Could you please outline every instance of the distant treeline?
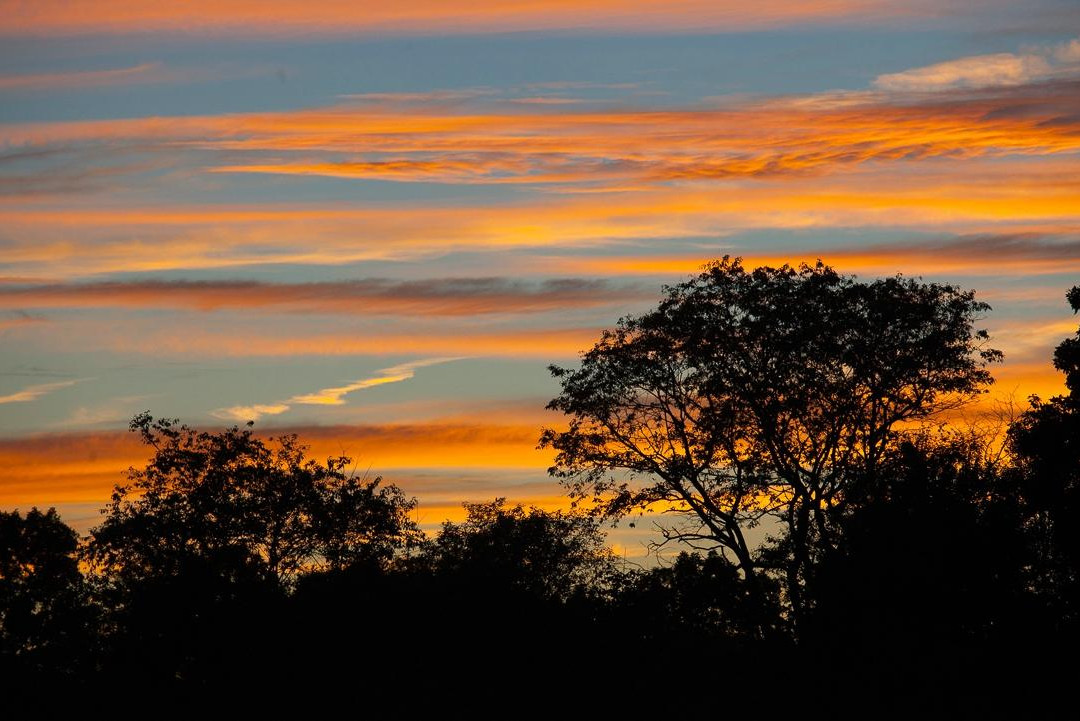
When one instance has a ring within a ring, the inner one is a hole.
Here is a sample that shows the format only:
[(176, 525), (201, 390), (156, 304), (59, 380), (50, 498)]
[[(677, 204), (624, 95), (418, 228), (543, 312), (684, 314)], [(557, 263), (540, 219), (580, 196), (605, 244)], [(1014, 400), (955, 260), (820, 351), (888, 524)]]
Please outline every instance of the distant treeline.
[[(53, 512), (0, 513), (0, 683), (25, 695), (55, 689), (77, 697), (119, 687), (190, 700), (217, 693), (335, 697), (462, 698), (490, 715), (496, 698), (511, 697), (542, 712), (584, 696), (597, 710), (743, 717), (806, 714), (1043, 717), (1071, 704), (1080, 627), (1080, 333), (1059, 345), (1053, 363), (1066, 375), (1067, 395), (1031, 403), (999, 428), (942, 425), (930, 416), (990, 381), (983, 367), (996, 359), (970, 324), (981, 305), (955, 289), (895, 279), (863, 285), (821, 266), (748, 272), (726, 258), (694, 281), (672, 288), (654, 315), (624, 320), (583, 357), (581, 370), (552, 369), (564, 391), (551, 405), (571, 416), (568, 430), (545, 431), (541, 443), (559, 450), (555, 468), (580, 510), (552, 512), (494, 502), (467, 505), (467, 518), (427, 538), (413, 522), (415, 503), (393, 485), (347, 474), (349, 459), (309, 460), (295, 435), (261, 440), (247, 427), (208, 433), (142, 413), (130, 425), (156, 453), (116, 488), (98, 526), (82, 539)], [(604, 529), (608, 522), (656, 509), (663, 536), (679, 554), (651, 568), (630, 567), (607, 548)], [(750, 547), (744, 532), (762, 523), (772, 530), (764, 543)], [(1067, 298), (1080, 311), (1080, 287)]]

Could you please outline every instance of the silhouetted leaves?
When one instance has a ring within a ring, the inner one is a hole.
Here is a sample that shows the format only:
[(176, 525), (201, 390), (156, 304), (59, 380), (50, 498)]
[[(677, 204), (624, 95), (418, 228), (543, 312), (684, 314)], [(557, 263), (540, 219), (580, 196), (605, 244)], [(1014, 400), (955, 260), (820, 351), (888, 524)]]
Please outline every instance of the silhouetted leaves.
[(745, 270), (738, 259), (724, 258), (690, 281), (668, 288), (656, 311), (623, 319), (583, 356), (580, 369), (551, 368), (563, 390), (547, 407), (569, 415), (568, 431), (544, 430), (540, 444), (558, 451), (551, 473), (562, 479), (574, 498), (593, 503), (600, 514), (616, 518), (645, 507), (683, 511), (684, 524), (670, 529), (669, 536), (703, 549), (721, 548), (733, 555), (744, 574), (753, 574), (759, 564), (745, 532), (768, 516), (782, 528), (789, 601), (798, 611), (802, 584), (816, 548), (828, 546), (837, 532), (835, 520), (853, 484), (873, 475), (898, 438), (895, 427), (965, 403), (993, 380), (985, 366), (1000, 359), (1000, 352), (987, 348), (987, 334), (971, 326), (989, 307), (974, 300), (974, 292), (897, 277), (862, 284), (823, 265)]
[(467, 517), (462, 523), (445, 522), (426, 555), (435, 573), (458, 577), (466, 584), (494, 585), (516, 590), (542, 598), (565, 600), (579, 590), (600, 588), (609, 583), (614, 572), (614, 558), (606, 548), (604, 535), (595, 520), (581, 513), (548, 512), (535, 508), (525, 509), (520, 505), (507, 508), (502, 498), (489, 503), (466, 503)]
[(54, 680), (82, 670), (91, 649), (90, 611), (86, 603), (86, 588), (76, 560), (77, 534), (62, 522), (54, 509), (42, 512), (35, 508), (23, 516), (18, 512), (0, 512), (0, 673), (12, 679), (34, 674), (44, 674)]
[[(1009, 439), (1017, 464), (1015, 476), (1034, 558), (1033, 583), (1041, 595), (1054, 609), (1063, 626), (1075, 629), (1080, 620), (1080, 328), (1076, 335), (1061, 342), (1054, 352), (1054, 366), (1065, 374), (1069, 393), (1046, 401), (1032, 396), (1031, 407), (1011, 426)], [(1067, 297), (1074, 311), (1080, 310), (1080, 285), (1069, 290)]]
[(307, 459), (296, 436), (288, 435), (264, 442), (247, 429), (230, 428), (215, 434), (142, 414), (130, 424), (156, 452), (145, 468), (128, 470), (129, 484), (116, 486), (103, 523), (92, 531), (85, 555), (99, 575), (103, 603), (111, 610), (112, 635), (108, 663), (152, 683), (179, 683), (196, 688), (244, 678), (259, 655), (277, 654), (272, 630), (288, 591), (302, 575), (363, 563), (385, 568), (397, 554), (417, 545), (423, 537), (409, 516), (416, 505), (393, 486), (381, 487), (381, 479), (367, 481), (345, 474), (350, 459), (338, 456), (321, 463)]
[(407, 500), (395, 486), (380, 487), (381, 479), (366, 481), (346, 474), (349, 458), (332, 456), (323, 464), (304, 458), (305, 449), (294, 434), (275, 438), (269, 446), (247, 429), (232, 428), (218, 433), (203, 432), (143, 413), (130, 424), (157, 452), (144, 469), (130, 469), (128, 484), (116, 486), (103, 523), (92, 531), (87, 557), (105, 574), (130, 580), (171, 575), (193, 566), (220, 568), (223, 576), (256, 576), (287, 587), (302, 573), (328, 568), (340, 568), (361, 560), (389, 561), (395, 554), (416, 544), (422, 537), (410, 518), (416, 500)]

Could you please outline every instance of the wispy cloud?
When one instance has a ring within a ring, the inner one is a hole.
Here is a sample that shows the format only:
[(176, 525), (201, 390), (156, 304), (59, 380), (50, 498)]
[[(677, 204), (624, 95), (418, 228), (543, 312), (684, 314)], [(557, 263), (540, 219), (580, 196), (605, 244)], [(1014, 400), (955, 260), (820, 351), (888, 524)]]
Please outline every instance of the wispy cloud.
[(344, 386), (325, 388), (311, 394), (298, 395), (288, 399), (290, 403), (314, 405), (344, 405), (344, 396), (355, 391), (387, 384), (404, 381), (414, 377), (416, 369), (457, 360), (463, 357), (455, 357), (424, 359), (394, 366), (377, 371), (375, 376), (355, 381)]
[(28, 387), (9, 395), (0, 396), (0, 404), (30, 402), (50, 393), (77, 384), (81, 379), (62, 381), (50, 383), (34, 385)]
[(217, 409), (210, 412), (212, 416), (225, 420), (231, 420), (243, 422), (249, 421), (256, 421), (266, 415), (278, 415), (289, 410), (290, 406), (286, 404), (257, 404), (246, 406), (235, 406)]
[[(443, 278), (412, 280), (369, 278), (351, 281), (308, 283), (270, 283), (250, 281), (119, 281), (39, 285), (8, 283), (0, 284), (0, 308), (158, 307), (211, 311), (221, 309), (252, 309), (304, 313), (351, 313), (373, 315), (459, 316), (464, 315), (530, 313), (604, 305), (639, 298), (652, 291), (637, 285), (592, 279), (566, 278), (533, 281), (492, 277), (484, 278)], [(0, 328), (39, 320), (17, 310), (11, 321), (0, 317)]]
[[(544, 328), (524, 330), (476, 330), (454, 326), (435, 331), (385, 330), (378, 333), (261, 331), (252, 329), (208, 329), (193, 325), (187, 333), (180, 332), (178, 325), (162, 329), (161, 324), (128, 322), (119, 330), (114, 321), (85, 321), (65, 326), (63, 333), (50, 336), (47, 346), (73, 352), (91, 350), (174, 358), (279, 358), (295, 356), (327, 357), (350, 356), (383, 356), (407, 354), (438, 354), (511, 359), (572, 359), (579, 350), (591, 346), (602, 326)], [(676, 272), (692, 272), (701, 260), (694, 265), (683, 264)], [(616, 264), (608, 264), (607, 268), (615, 273)], [(597, 267), (603, 265), (603, 260), (595, 259)]]
[(135, 407), (143, 404), (147, 400), (153, 397), (152, 395), (133, 395), (113, 398), (94, 406), (76, 406), (65, 419), (56, 424), (59, 427), (112, 425), (124, 423), (131, 418)]
[(345, 405), (344, 396), (357, 391), (378, 386), (405, 381), (414, 377), (417, 369), (462, 359), (462, 356), (454, 357), (432, 358), (414, 361), (378, 370), (373, 376), (355, 381), (343, 386), (325, 388), (311, 394), (300, 394), (278, 403), (228, 407), (211, 411), (212, 416), (223, 419), (240, 421), (257, 420), (266, 415), (279, 415), (289, 410), (294, 405)]
[(160, 82), (177, 77), (177, 73), (165, 70), (162, 64), (155, 62), (126, 67), (100, 70), (62, 72), (64, 73), (10, 74), (0, 75), (0, 91), (35, 89), (82, 88), (115, 85), (125, 85)]
[(933, 91), (945, 89), (1017, 85), (1027, 83), (1050, 74), (1051, 66), (1044, 57), (1035, 55), (1017, 55), (1009, 53), (999, 53), (957, 59), (897, 73), (881, 75), (873, 82), (876, 87), (889, 91)]
[(1066, 43), (1036, 48), (1026, 53), (999, 53), (964, 57), (895, 73), (881, 75), (874, 82), (875, 87), (885, 91), (908, 92), (931, 92), (961, 88), (985, 88), (999, 86), (1013, 86), (1059, 78), (1080, 76), (1080, 39)]

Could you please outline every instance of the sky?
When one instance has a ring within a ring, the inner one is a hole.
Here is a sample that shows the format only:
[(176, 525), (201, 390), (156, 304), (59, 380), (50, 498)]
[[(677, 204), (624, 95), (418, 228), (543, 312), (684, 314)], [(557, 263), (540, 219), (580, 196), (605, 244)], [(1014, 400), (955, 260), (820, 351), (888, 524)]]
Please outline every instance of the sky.
[[(712, 258), (742, 255), (747, 266), (822, 261), (865, 280), (899, 273), (971, 288), (994, 309), (980, 322), (1007, 358), (995, 371), (994, 400), (1054, 395), (1064, 387), (1048, 361), (1054, 345), (1077, 328), (1063, 295), (1080, 277), (1080, 3), (1076, 0), (818, 0), (404, 0), (398, 3), (224, 0), (165, 3), (122, 0), (0, 0), (0, 509), (55, 506), (81, 532), (94, 525), (113, 485), (150, 456), (126, 425), (141, 410), (211, 430), (252, 421), (259, 433), (299, 433), (315, 457), (348, 454), (357, 473), (381, 477), (420, 499), (418, 520), (428, 528), (464, 515), (459, 503), (501, 497), (550, 509), (567, 506), (561, 487), (546, 475), (552, 454), (535, 448), (541, 429), (563, 420), (543, 407), (559, 391), (546, 366), (571, 366), (618, 318), (654, 307), (665, 285), (683, 280)], [(624, 529), (615, 541), (626, 557), (641, 557), (643, 532)]]

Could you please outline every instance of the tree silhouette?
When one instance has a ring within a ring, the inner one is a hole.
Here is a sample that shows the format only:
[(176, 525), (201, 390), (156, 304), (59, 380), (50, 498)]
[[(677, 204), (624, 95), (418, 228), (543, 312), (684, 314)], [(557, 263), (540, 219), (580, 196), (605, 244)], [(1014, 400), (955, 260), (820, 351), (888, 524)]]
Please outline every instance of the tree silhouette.
[[(352, 687), (368, 678), (382, 694), (389, 683), (405, 688), (420, 681), (427, 693), (452, 694), (482, 679), (488, 694), (509, 691), (524, 678), (568, 678), (595, 670), (593, 655), (569, 653), (596, 634), (599, 610), (604, 607), (616, 569), (597, 520), (580, 514), (507, 505), (502, 498), (488, 503), (467, 503), (464, 521), (444, 523), (438, 534), (417, 553), (383, 572), (362, 565), (303, 577), (291, 601), (301, 632), (295, 656), (304, 658), (317, 683), (336, 678)], [(387, 678), (387, 668), (405, 669), (398, 678)]]
[[(1055, 368), (1064, 373), (1068, 393), (1045, 401), (1033, 395), (1031, 406), (1010, 429), (1009, 441), (1016, 460), (1019, 490), (1025, 504), (1030, 541), (1035, 555), (1033, 585), (1050, 605), (1061, 627), (1076, 629), (1080, 624), (1080, 328), (1074, 337), (1063, 340), (1056, 348), (1053, 359)], [(1080, 312), (1080, 286), (1074, 286), (1066, 295), (1074, 313)]]
[(423, 536), (409, 517), (416, 500), (407, 500), (396, 486), (381, 486), (381, 478), (366, 481), (346, 474), (349, 458), (332, 456), (323, 464), (304, 458), (305, 449), (294, 435), (285, 435), (265, 443), (249, 430), (235, 427), (216, 433), (201, 432), (168, 419), (155, 420), (148, 414), (140, 414), (130, 425), (156, 453), (144, 469), (129, 469), (129, 483), (115, 487), (102, 524), (92, 530), (87, 558), (103, 573), (136, 579), (173, 574), (190, 565), (213, 565), (229, 576), (252, 574), (287, 588), (299, 574), (327, 568), (338, 568), (360, 561), (387, 561), (394, 553), (417, 544)]
[(425, 555), (436, 573), (455, 576), (467, 583), (499, 586), (547, 599), (565, 600), (580, 589), (594, 589), (607, 583), (614, 572), (614, 558), (606, 547), (604, 534), (595, 520), (579, 513), (547, 512), (534, 507), (527, 510), (520, 505), (507, 507), (504, 497), (489, 503), (464, 503), (468, 517), (461, 523), (446, 522)]
[(868, 711), (903, 716), (931, 709), (941, 714), (1031, 718), (1061, 699), (1070, 671), (1052, 659), (1070, 644), (1056, 644), (1055, 623), (1031, 588), (1030, 569), (1034, 557), (1028, 544), (1024, 505), (1011, 480), (1010, 458), (1000, 450), (1000, 438), (973, 428), (940, 428), (909, 435), (872, 481), (847, 502), (836, 547), (823, 552), (805, 589), (813, 604), (798, 641), (819, 666), (846, 680), (844, 699), (828, 699), (837, 710), (849, 709), (853, 703)]
[(84, 551), (107, 609), (108, 653), (103, 663), (111, 672), (154, 687), (217, 688), (255, 683), (267, 687), (291, 665), (283, 663), (266, 667), (260, 660), (280, 657), (289, 632), (274, 634), (273, 629), (287, 620), (288, 596), (302, 576), (357, 564), (382, 567), (423, 539), (410, 517), (416, 501), (406, 499), (399, 489), (347, 475), (349, 459), (335, 456), (322, 463), (305, 458), (305, 448), (293, 434), (262, 441), (249, 428), (207, 432), (143, 413), (129, 424), (155, 452), (145, 468), (128, 470), (128, 483), (116, 486), (102, 523), (92, 530)]
[(62, 521), (54, 509), (42, 512), (35, 508), (23, 516), (18, 512), (0, 512), (0, 665), (0, 673), (9, 680), (26, 674), (71, 675), (87, 658), (92, 637), (89, 626), (91, 618), (86, 599), (86, 589), (76, 559), (77, 533)]
[(570, 416), (568, 431), (545, 429), (539, 443), (558, 452), (551, 474), (561, 478), (575, 500), (593, 503), (598, 514), (615, 519), (635, 510), (654, 509), (676, 514), (677, 522), (664, 525), (667, 536), (703, 549), (718, 548), (732, 553), (742, 573), (751, 578), (764, 561), (747, 540), (746, 531), (769, 516), (780, 525), (779, 563), (784, 569), (789, 602), (797, 614), (803, 605), (801, 587), (817, 550), (835, 545), (836, 520), (851, 488), (870, 479), (898, 439), (897, 424), (920, 420), (968, 401), (993, 380), (985, 367), (1002, 356), (987, 346), (987, 334), (971, 326), (989, 307), (959, 288), (897, 277), (863, 283), (823, 265), (745, 270), (738, 259), (723, 258), (689, 281), (667, 288), (658, 308), (641, 316), (624, 318), (583, 355), (580, 369), (549, 368), (561, 384), (561, 393), (547, 405)]
[(781, 637), (784, 631), (776, 588), (769, 588), (767, 594), (750, 587), (733, 563), (716, 553), (694, 554), (683, 552), (669, 565), (663, 565), (627, 575), (619, 592), (614, 614), (627, 620), (621, 628), (634, 627), (637, 638), (685, 653), (692, 648), (707, 649), (710, 654), (729, 641), (754, 642)]

